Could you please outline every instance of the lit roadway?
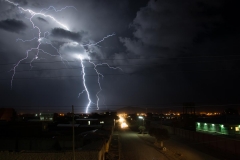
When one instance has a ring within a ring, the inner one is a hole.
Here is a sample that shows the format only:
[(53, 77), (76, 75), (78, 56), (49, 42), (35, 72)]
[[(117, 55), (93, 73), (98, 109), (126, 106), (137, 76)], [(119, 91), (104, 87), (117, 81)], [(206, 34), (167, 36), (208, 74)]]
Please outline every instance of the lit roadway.
[(173, 137), (170, 139), (164, 142), (164, 146), (166, 146), (167, 150), (168, 151), (162, 151), (158, 149), (158, 148), (154, 146), (154, 138), (148, 135), (149, 134), (142, 135), (132, 131), (129, 129), (121, 129), (114, 134), (118, 134), (119, 138), (120, 158), (120, 160), (174, 160), (193, 160), (191, 159), (198, 160), (215, 160), (217, 159), (213, 157), (190, 147), (179, 141)]
[(120, 159), (123, 160), (165, 160), (169, 160), (168, 156), (163, 154), (162, 152), (157, 150), (157, 149), (150, 145), (140, 138), (136, 132), (133, 132), (128, 129), (118, 130), (120, 146)]

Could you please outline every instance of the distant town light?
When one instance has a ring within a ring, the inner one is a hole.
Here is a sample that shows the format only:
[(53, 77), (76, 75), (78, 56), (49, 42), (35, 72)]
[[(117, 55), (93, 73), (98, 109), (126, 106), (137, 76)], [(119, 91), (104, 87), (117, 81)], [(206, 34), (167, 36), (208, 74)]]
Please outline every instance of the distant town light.
[(203, 125), (208, 125), (206, 123)]
[(200, 125), (200, 123), (196, 123), (199, 125)]
[(211, 125), (214, 126), (214, 124)]
[(140, 119), (145, 119), (141, 116), (137, 117)]
[(38, 115), (39, 114), (35, 114), (36, 118)]

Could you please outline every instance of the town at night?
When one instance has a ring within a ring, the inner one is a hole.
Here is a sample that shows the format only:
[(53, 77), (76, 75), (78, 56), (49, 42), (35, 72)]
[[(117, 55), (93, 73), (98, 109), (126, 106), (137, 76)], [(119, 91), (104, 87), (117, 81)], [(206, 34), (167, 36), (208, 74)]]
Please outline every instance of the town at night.
[(234, 160), (240, 159), (240, 100), (238, 94), (240, 87), (240, 53), (239, 44), (240, 36), (238, 19), (237, 6), (233, 1), (195, 0), (179, 1), (175, 0), (55, 0), (0, 0), (0, 143), (0, 159), (5, 160), (180, 160)]

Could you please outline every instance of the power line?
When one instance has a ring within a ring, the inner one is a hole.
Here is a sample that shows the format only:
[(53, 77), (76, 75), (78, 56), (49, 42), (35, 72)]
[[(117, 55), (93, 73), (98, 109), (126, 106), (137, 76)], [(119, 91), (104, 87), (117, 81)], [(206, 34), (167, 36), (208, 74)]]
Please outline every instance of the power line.
[[(162, 111), (160, 110), (172, 109), (174, 110), (179, 109), (183, 109), (181, 108), (185, 106), (182, 103), (177, 105), (171, 104), (143, 104), (139, 105), (139, 104), (134, 105), (130, 104), (111, 104), (99, 105), (100, 109), (101, 110), (96, 110), (98, 109), (94, 106), (91, 106), (92, 113), (94, 110), (99, 111), (105, 110), (107, 109), (103, 107), (115, 107), (109, 109), (116, 110), (120, 109), (124, 107), (126, 107), (135, 108), (145, 110), (147, 107), (149, 111), (150, 110), (157, 110)], [(38, 112), (45, 111), (55, 111), (56, 113), (56, 109), (59, 111), (70, 111), (69, 106), (67, 105), (65, 106), (20, 106), (10, 107), (20, 111), (24, 111), (24, 110), (29, 112), (38, 111)], [(222, 110), (228, 106), (239, 106), (240, 104), (229, 104), (213, 105), (209, 104), (211, 105), (204, 104), (206, 105), (197, 105), (193, 106), (198, 109), (204, 108), (205, 110), (207, 106), (208, 107), (219, 107), (214, 109), (218, 110)], [(86, 106), (84, 105), (75, 106), (76, 109), (85, 110)], [(4, 107), (6, 107), (5, 105)], [(118, 107), (122, 107), (120, 108)], [(200, 112), (199, 110), (198, 112)]]
[[(162, 62), (151, 64), (153, 63), (149, 64), (144, 63), (146, 64), (119, 64), (117, 65), (113, 64), (113, 66), (125, 66), (123, 67), (128, 66), (143, 66), (141, 65), (147, 66), (145, 65), (150, 66), (155, 65), (170, 64), (188, 64), (203, 63), (222, 62), (235, 61), (239, 61), (240, 59), (233, 59), (229, 60), (220, 60), (204, 61), (188, 62)], [(36, 63), (37, 64), (46, 63), (59, 63), (62, 61), (53, 61), (51, 62), (36, 62)], [(103, 64), (100, 63), (97, 67), (104, 67), (104, 68), (108, 67), (107, 65)], [(94, 66), (87, 66), (84, 68), (94, 68)], [(20, 63), (22, 64), (36, 64), (32, 63)], [(1, 65), (9, 65), (7, 64), (0, 64)], [(79, 68), (83, 68), (81, 67), (76, 67)], [(71, 69), (70, 67), (69, 69)]]
[[(117, 59), (112, 58), (104, 59), (97, 59), (99, 60), (95, 59), (91, 60), (92, 61), (105, 61), (112, 60), (119, 61), (134, 60), (138, 60), (142, 59), (143, 60), (160, 59), (169, 59), (167, 60), (174, 59), (189, 59), (193, 58), (191, 59), (202, 58), (218, 58), (235, 57), (240, 57), (240, 55), (223, 55), (221, 56), (193, 56), (177, 57), (158, 57), (142, 58), (133, 58)], [(32, 61), (32, 64), (35, 63), (63, 63), (63, 61), (57, 61), (47, 62), (38, 62), (34, 61), (33, 63)], [(14, 63), (0, 63), (0, 65), (12, 65), (16, 64), (16, 62)], [(72, 62), (76, 63), (78, 61), (64, 61), (65, 62), (74, 63)], [(30, 62), (25, 62), (23, 63), (19, 63), (22, 64), (31, 64)], [(85, 59), (82, 61), (90, 61)], [(235, 60), (237, 59), (232, 59)]]
[[(232, 61), (236, 61), (240, 60), (240, 59), (235, 59), (233, 60), (226, 60), (212, 61), (208, 61), (192, 62), (185, 62), (169, 63), (153, 64), (133, 64), (121, 65), (117, 65), (117, 67), (130, 67), (137, 66), (135, 67), (140, 66), (157, 66), (163, 64), (185, 64), (200, 63), (219, 62)], [(44, 71), (52, 71), (56, 70), (54, 71), (61, 70), (69, 70), (80, 69), (83, 67), (76, 67), (72, 68), (62, 68), (52, 69), (48, 68), (46, 69), (30, 70), (25, 70), (15, 71), (18, 72), (29, 72)], [(109, 68), (108, 66), (103, 64), (104, 65), (96, 66), (99, 67)], [(87, 66), (84, 68), (96, 68), (93, 66)], [(0, 72), (1, 73), (5, 73), (10, 71), (2, 71), (4, 72)], [(52, 62), (48, 62), (46, 63), (50, 63)]]
[[(154, 108), (158, 109), (171, 108), (180, 108), (184, 107), (183, 103), (179, 103), (177, 104), (99, 104), (100, 107), (106, 107), (104, 106), (115, 107), (121, 107), (123, 106), (133, 108), (140, 108), (144, 109), (149, 108), (149, 109)], [(233, 104), (229, 103), (231, 104), (218, 104), (212, 105), (213, 104), (196, 105), (192, 106), (195, 107), (200, 108), (211, 107), (223, 107), (233, 105), (238, 106), (240, 105), (239, 103)], [(17, 106), (14, 108), (31, 108), (33, 107), (37, 109), (42, 108), (46, 108), (50, 107), (49, 109), (56, 107), (57, 108), (66, 108), (67, 106), (67, 105), (65, 106)], [(80, 108), (84, 108), (87, 106), (85, 105), (78, 105), (76, 107)], [(95, 105), (92, 105), (91, 108), (95, 108)]]
[[(190, 73), (197, 72), (213, 72), (230, 71), (239, 72), (240, 70), (240, 69), (236, 70), (227, 69), (224, 69), (220, 70), (203, 70), (187, 71), (161, 71), (156, 73), (179, 73), (183, 72), (187, 73), (186, 72)], [(66, 78), (82, 78), (82, 76), (54, 76), (50, 77), (17, 77), (13, 79), (16, 80), (20, 80), (37, 79), (49, 79)], [(106, 76), (127, 76), (140, 75), (137, 73), (129, 73), (119, 74), (115, 73), (117, 74), (103, 74), (104, 78)], [(0, 80), (10, 80), (12, 79), (6, 78), (1, 78)], [(92, 75), (88, 74), (90, 75), (84, 75), (87, 76), (99, 76), (96, 74), (97, 75)], [(149, 73), (149, 74), (153, 74), (151, 73), (153, 72)], [(144, 75), (146, 74), (148, 73), (144, 73)], [(143, 74), (142, 72), (141, 74)]]

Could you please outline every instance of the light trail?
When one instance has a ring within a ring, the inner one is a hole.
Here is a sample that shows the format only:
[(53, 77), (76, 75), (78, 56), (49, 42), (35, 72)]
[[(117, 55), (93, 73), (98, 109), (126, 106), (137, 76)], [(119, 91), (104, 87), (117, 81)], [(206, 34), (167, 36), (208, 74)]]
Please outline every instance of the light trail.
[[(18, 4), (8, 0), (4, 1), (7, 2), (12, 5), (16, 6), (20, 11), (22, 14), (22, 12), (26, 12), (30, 14), (30, 18), (26, 18), (31, 22), (33, 29), (38, 29), (38, 37), (35, 37), (31, 39), (27, 40), (20, 39), (20, 38), (16, 39), (16, 42), (21, 41), (24, 43), (27, 42), (31, 42), (35, 40), (37, 40), (38, 44), (35, 48), (30, 48), (30, 49), (26, 51), (26, 56), (18, 61), (10, 71), (13, 71), (13, 73), (11, 81), (11, 90), (13, 87), (13, 83), (14, 77), (16, 73), (16, 69), (22, 61), (27, 60), (29, 57), (29, 53), (33, 51), (36, 51), (35, 56), (30, 62), (29, 66), (30, 64), (31, 70), (34, 66), (32, 64), (33, 61), (42, 59), (44, 58), (39, 58), (39, 54), (42, 53), (55, 57), (55, 56), (60, 57), (63, 63), (68, 62), (66, 59), (64, 59), (59, 51), (51, 42), (52, 41), (47, 38), (51, 34), (48, 32), (44, 32), (43, 37), (41, 37), (41, 32), (42, 34), (40, 27), (36, 26), (33, 21), (32, 19), (37, 15), (49, 18), (61, 27), (69, 31), (71, 30), (65, 25), (52, 16), (46, 13), (52, 10), (56, 12), (60, 12), (68, 8), (72, 8), (76, 10), (78, 10), (73, 6), (65, 6), (64, 8), (58, 9), (52, 6), (43, 9), (39, 12), (36, 12), (30, 9), (26, 9), (22, 7)], [(85, 92), (86, 92), (88, 99), (88, 103), (85, 112), (88, 113), (91, 104), (97, 105), (97, 109), (99, 109), (99, 95), (102, 90), (100, 79), (104, 77), (97, 69), (97, 66), (103, 65), (107, 65), (109, 68), (122, 70), (121, 68), (117, 67), (111, 67), (109, 64), (105, 63), (96, 64), (91, 61), (89, 56), (87, 56), (88, 58), (88, 62), (94, 65), (94, 69), (98, 77), (98, 80), (99, 90), (96, 95), (97, 101), (97, 103), (92, 102), (91, 97), (89, 91), (87, 87), (86, 80), (85, 75), (86, 77), (84, 62), (84, 58), (80, 57), (79, 58), (81, 63), (82, 73), (82, 77), (84, 89), (80, 94), (79, 92), (78, 98)], [(98, 44), (102, 42), (107, 38), (114, 36), (116, 34), (110, 34), (95, 43), (81, 44), (76, 43), (78, 42), (72, 42), (76, 45), (79, 45), (83, 47), (98, 46)], [(57, 55), (49, 53), (40, 48), (41, 44), (46, 44), (50, 45), (53, 49), (55, 49), (58, 54)]]

